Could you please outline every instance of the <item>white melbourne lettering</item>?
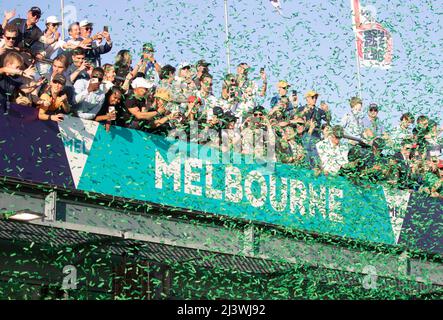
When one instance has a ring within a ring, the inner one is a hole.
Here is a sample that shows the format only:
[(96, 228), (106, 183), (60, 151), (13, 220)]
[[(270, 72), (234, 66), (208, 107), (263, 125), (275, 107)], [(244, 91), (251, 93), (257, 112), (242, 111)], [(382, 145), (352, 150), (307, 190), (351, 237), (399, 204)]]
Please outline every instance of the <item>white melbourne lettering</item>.
[(283, 213), (296, 215), (303, 220), (315, 218), (319, 218), (336, 223), (344, 223), (344, 217), (342, 213), (342, 201), (344, 194), (343, 190), (333, 187), (329, 187), (273, 175), (265, 175), (256, 169), (247, 173), (243, 172), (237, 167), (231, 164), (230, 165), (214, 167), (212, 162), (197, 158), (184, 157), (179, 154), (172, 160), (162, 156), (158, 150), (155, 154), (155, 189), (171, 189), (176, 192), (234, 203), (239, 203), (256, 208), (263, 208)]

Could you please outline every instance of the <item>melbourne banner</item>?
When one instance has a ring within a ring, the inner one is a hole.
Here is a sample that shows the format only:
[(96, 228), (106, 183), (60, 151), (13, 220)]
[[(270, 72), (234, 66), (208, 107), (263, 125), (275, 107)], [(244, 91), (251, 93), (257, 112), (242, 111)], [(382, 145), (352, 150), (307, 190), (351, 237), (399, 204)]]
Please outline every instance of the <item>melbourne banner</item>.
[(295, 229), (393, 245), (398, 244), (434, 252), (442, 253), (441, 234), (442, 201), (409, 192), (374, 186), (364, 188), (354, 185), (343, 177), (315, 177), (312, 171), (276, 162), (270, 170), (270, 165), (232, 161), (227, 163), (219, 161), (220, 155), (216, 149), (115, 126), (108, 132), (99, 123), (66, 116), (64, 122), (38, 121), (36, 109), (12, 105), (8, 115), (0, 115), (0, 176), (16, 178), (34, 182), (156, 203), (169, 206), (277, 225)]
[(391, 35), (382, 25), (376, 22), (376, 12), (375, 8), (371, 6), (363, 7), (360, 6), (360, 0), (350, 0), (353, 14), (353, 25), (356, 36), (357, 55), (358, 55), (360, 64), (367, 67), (377, 67), (385, 69), (390, 68), (392, 60), (393, 50), (393, 43)]

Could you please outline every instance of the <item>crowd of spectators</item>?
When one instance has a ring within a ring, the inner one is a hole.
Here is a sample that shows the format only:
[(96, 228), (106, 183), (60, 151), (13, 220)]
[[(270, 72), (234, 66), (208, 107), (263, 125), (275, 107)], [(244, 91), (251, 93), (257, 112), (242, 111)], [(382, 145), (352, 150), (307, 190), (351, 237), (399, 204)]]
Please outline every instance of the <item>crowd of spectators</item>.
[[(0, 32), (0, 112), (7, 114), (10, 103), (37, 108), (39, 120), (61, 122), (66, 114), (102, 123), (108, 132), (112, 126), (120, 126), (162, 135), (180, 132), (190, 141), (229, 151), (230, 146), (242, 146), (240, 153), (258, 153), (246, 143), (245, 133), (271, 133), (275, 138), (275, 161), (314, 170), (317, 175), (344, 175), (358, 184), (380, 183), (389, 184), (398, 188), (417, 191), (441, 198), (443, 194), (443, 176), (442, 131), (437, 122), (427, 116), (404, 113), (394, 130), (388, 130), (378, 116), (379, 106), (372, 102), (366, 109), (361, 98), (351, 97), (348, 112), (340, 119), (335, 119), (327, 103), (318, 101), (319, 93), (311, 90), (304, 94), (305, 103), (299, 102), (299, 93), (285, 80), (277, 82), (277, 94), (269, 99), (266, 70), (260, 69), (259, 84), (250, 77), (251, 67), (246, 63), (239, 63), (235, 74), (226, 74), (221, 85), (221, 97), (216, 97), (213, 92), (213, 80), (210, 63), (202, 59), (195, 63), (183, 62), (176, 67), (170, 64), (160, 65), (155, 58), (156, 53), (153, 44), (145, 43), (135, 66), (130, 50), (119, 50), (114, 64), (101, 64), (101, 56), (111, 51), (113, 45), (108, 27), (93, 35), (94, 24), (86, 19), (69, 25), (69, 37), (61, 40), (59, 30), (61, 24), (56, 16), (46, 17), (44, 32), (37, 25), (42, 16), (39, 7), (32, 7), (27, 13), (27, 19), (14, 19), (15, 11), (5, 12)], [(197, 126), (199, 133), (196, 138), (190, 134), (193, 126)], [(270, 101), (270, 108), (263, 108), (265, 99)], [(228, 145), (219, 142), (228, 140)]]

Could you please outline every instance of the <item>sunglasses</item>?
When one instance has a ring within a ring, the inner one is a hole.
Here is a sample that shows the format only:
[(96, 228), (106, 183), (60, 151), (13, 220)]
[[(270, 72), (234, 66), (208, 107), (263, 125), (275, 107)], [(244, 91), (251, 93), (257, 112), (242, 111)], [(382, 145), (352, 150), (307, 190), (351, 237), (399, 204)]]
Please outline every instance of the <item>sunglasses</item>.
[(16, 40), (17, 39), (16, 35), (15, 37), (10, 37), (6, 36), (4, 37), (8, 40)]
[(99, 82), (101, 82), (103, 81), (103, 77), (93, 76), (91, 77), (99, 80)]
[(50, 26), (57, 27), (60, 25), (56, 23), (49, 23), (48, 25)]
[(263, 116), (263, 113), (254, 113), (255, 118), (256, 117), (261, 116)]
[(57, 80), (53, 80), (52, 82), (56, 84), (64, 85), (66, 84), (62, 82)]
[(85, 27), (85, 30), (87, 31), (91, 31), (94, 29), (91, 27)]
[(370, 112), (378, 112), (378, 110), (376, 109), (369, 109)]
[(40, 18), (41, 16), (41, 14), (37, 12), (31, 12), (32, 16), (35, 17)]
[(296, 126), (305, 126), (305, 123), (298, 122), (294, 124), (296, 124)]

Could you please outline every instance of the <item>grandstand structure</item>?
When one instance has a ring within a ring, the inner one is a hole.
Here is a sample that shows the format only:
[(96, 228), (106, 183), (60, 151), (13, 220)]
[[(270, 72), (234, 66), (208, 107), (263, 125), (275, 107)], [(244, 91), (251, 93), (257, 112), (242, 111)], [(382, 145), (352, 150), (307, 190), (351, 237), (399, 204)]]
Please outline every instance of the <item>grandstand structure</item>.
[[(139, 153), (120, 150), (106, 139), (116, 140), (116, 144), (121, 145), (120, 137), (137, 145), (137, 150), (154, 154), (147, 143), (153, 142), (159, 148), (165, 141), (147, 134), (124, 128), (111, 128), (111, 134), (91, 121), (68, 118), (61, 125), (39, 121), (31, 111), (12, 106), (13, 112), (0, 118), (3, 129), (0, 134), (0, 210), (0, 298), (35, 299), (346, 299), (372, 298), (401, 299), (441, 298), (443, 282), (441, 227), (442, 201), (421, 196), (392, 197), (385, 194), (383, 207), (366, 202), (367, 208), (349, 208), (342, 203), (340, 214), (347, 220), (352, 215), (352, 224), (342, 228), (329, 228), (326, 224), (338, 225), (324, 218), (321, 207), (311, 214), (320, 216), (321, 225), (307, 219), (298, 224), (291, 220), (280, 220), (275, 216), (290, 216), (292, 212), (286, 209), (271, 215), (265, 206), (249, 210), (232, 203), (195, 197), (191, 194), (172, 193), (172, 178), (165, 174), (163, 182), (171, 187), (167, 190), (155, 189), (153, 180), (135, 181), (122, 168), (134, 169), (150, 162)], [(37, 218), (27, 221), (16, 220), (19, 213), (35, 214)], [(71, 135), (80, 141), (78, 149), (67, 137)], [(93, 156), (100, 156), (98, 161), (93, 165)], [(351, 194), (344, 201), (358, 197)], [(370, 192), (364, 189), (359, 197)], [(215, 204), (206, 208), (206, 201)], [(381, 232), (373, 231), (377, 224)], [(378, 223), (373, 227), (369, 219)], [(367, 228), (369, 232), (356, 233)]]

